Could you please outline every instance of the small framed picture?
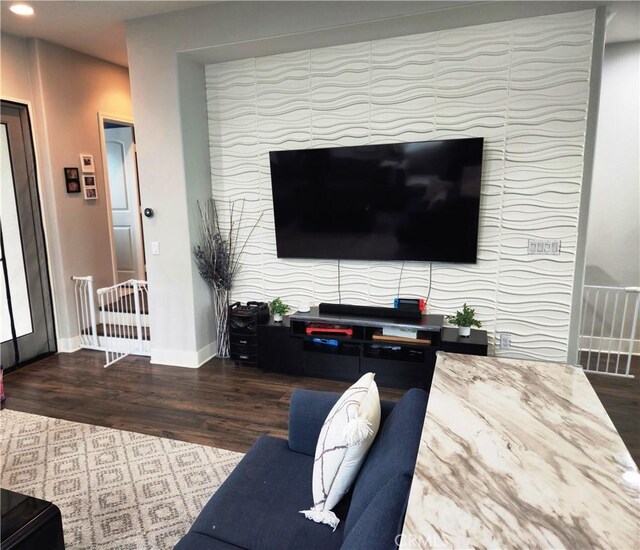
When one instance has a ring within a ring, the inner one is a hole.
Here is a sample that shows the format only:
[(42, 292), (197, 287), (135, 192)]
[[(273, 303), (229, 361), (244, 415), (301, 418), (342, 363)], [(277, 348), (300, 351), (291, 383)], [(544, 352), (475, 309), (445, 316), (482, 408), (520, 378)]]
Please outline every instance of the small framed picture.
[(81, 189), (79, 171), (77, 167), (65, 167), (64, 170), (65, 177), (65, 181), (67, 193), (80, 193)]
[(80, 157), (81, 169), (83, 173), (94, 173), (95, 171), (93, 156), (88, 154), (81, 154)]
[(85, 187), (84, 190), (84, 196), (85, 200), (95, 200), (98, 198), (97, 195), (97, 190), (95, 186), (93, 187)]
[(85, 188), (88, 187), (95, 187), (96, 185), (96, 179), (95, 175), (83, 175), (83, 184)]

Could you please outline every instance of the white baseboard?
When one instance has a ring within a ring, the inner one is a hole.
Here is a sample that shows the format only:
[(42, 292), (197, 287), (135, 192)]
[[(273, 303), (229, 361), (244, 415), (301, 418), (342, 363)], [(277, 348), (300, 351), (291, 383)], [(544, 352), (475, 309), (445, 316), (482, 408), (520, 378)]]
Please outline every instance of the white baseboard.
[(151, 363), (156, 364), (181, 367), (190, 368), (198, 368), (214, 356), (217, 348), (216, 342), (212, 342), (197, 351), (183, 351), (151, 348)]
[(206, 346), (202, 348), (198, 352), (198, 366), (201, 366), (215, 356), (217, 349), (217, 342), (215, 341), (210, 343)]
[(72, 353), (81, 349), (80, 346), (81, 342), (80, 339), (80, 335), (70, 338), (58, 338), (57, 343), (58, 353)]

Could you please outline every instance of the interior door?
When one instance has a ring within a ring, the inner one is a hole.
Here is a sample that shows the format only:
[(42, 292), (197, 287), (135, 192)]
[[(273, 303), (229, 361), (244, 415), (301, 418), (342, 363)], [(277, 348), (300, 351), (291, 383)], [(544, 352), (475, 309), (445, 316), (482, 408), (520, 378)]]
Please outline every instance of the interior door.
[(105, 144), (107, 156), (109, 183), (111, 202), (113, 230), (118, 283), (132, 279), (143, 280), (145, 276), (136, 164), (134, 135), (132, 126), (105, 128)]
[(0, 256), (2, 267), (2, 282), (0, 286), (1, 342), (1, 356), (3, 367), (8, 368), (56, 351), (55, 332), (44, 236), (37, 186), (34, 155), (27, 106), (1, 101), (0, 147)]

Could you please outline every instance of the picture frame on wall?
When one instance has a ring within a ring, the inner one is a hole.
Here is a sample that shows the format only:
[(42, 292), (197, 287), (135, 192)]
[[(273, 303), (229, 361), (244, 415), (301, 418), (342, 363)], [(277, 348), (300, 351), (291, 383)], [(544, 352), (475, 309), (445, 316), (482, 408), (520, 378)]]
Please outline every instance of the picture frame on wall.
[(96, 176), (94, 175), (83, 175), (83, 185), (85, 188), (88, 187), (96, 187)]
[(81, 193), (81, 187), (79, 173), (79, 169), (76, 167), (64, 167), (65, 182), (66, 188), (67, 193)]
[(81, 169), (83, 173), (94, 173), (95, 169), (93, 155), (87, 154), (81, 154), (80, 159)]
[(93, 187), (84, 187), (84, 196), (85, 200), (97, 200), (98, 196), (97, 195), (97, 189), (94, 185)]

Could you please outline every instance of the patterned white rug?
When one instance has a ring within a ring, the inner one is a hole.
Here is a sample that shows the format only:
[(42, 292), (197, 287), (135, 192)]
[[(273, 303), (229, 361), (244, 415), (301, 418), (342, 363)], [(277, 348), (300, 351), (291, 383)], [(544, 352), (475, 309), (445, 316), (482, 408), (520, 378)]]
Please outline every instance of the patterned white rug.
[(135, 550), (172, 548), (188, 529), (203, 506), (244, 455), (235, 452), (135, 433), (39, 416), (5, 409), (0, 414), (1, 487), (53, 502), (61, 509), (66, 548), (85, 549)]

